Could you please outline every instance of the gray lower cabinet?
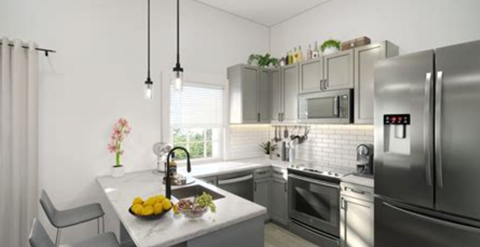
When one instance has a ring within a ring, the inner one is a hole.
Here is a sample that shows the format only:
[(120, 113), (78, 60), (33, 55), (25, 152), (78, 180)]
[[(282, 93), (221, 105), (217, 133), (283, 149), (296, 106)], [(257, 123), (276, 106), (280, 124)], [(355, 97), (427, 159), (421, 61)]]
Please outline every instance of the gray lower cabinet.
[(353, 77), (354, 71), (354, 50), (348, 50), (324, 56), (324, 83), (323, 88), (326, 90), (332, 90), (353, 88), (354, 86)]
[(299, 82), (299, 93), (304, 93), (317, 92), (321, 90), (321, 84), (323, 80), (323, 56), (315, 59), (304, 62), (299, 65), (299, 73), (300, 77)]
[(270, 176), (269, 178), (257, 179), (254, 182), (254, 202), (266, 208), (267, 208), (267, 215), (265, 218), (266, 221), (270, 220), (271, 216), (271, 194), (272, 188), (271, 190), (272, 184)]
[(272, 183), (273, 190), (272, 193), (273, 197), (272, 202), (272, 211), (271, 215), (273, 220), (285, 226), (288, 224), (288, 191), (287, 180), (280, 178), (274, 176)]
[(259, 67), (242, 64), (241, 64), (228, 68), (227, 76), (229, 81), (230, 115), (230, 123), (270, 123), (270, 94), (269, 71), (265, 70), (260, 71)]
[(343, 183), (341, 185), (342, 190), (341, 195), (341, 222), (340, 231), (342, 247), (374, 247), (374, 214), (373, 191), (374, 189), (351, 184)]
[(388, 41), (378, 43), (360, 47), (355, 49), (355, 57), (354, 84), (355, 91), (354, 100), (354, 116), (356, 124), (373, 124), (374, 120), (374, 68), (377, 61), (396, 56), (399, 54), (399, 47)]

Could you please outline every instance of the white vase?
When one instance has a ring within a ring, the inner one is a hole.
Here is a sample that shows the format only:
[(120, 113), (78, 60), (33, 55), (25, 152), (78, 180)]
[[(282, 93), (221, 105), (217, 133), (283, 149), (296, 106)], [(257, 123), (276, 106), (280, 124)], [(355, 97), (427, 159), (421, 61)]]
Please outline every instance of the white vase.
[(121, 177), (123, 177), (125, 172), (125, 167), (123, 166), (117, 167), (113, 166), (115, 167), (112, 167), (112, 177), (116, 178)]
[(334, 47), (328, 47), (324, 49), (323, 54), (326, 55), (332, 54), (337, 52), (339, 51), (338, 48)]

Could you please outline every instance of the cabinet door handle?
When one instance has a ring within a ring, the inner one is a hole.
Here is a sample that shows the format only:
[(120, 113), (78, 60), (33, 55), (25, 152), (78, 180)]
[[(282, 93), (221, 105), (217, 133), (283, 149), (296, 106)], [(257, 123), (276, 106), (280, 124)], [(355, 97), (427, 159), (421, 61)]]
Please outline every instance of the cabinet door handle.
[(325, 79), (325, 90), (328, 89), (329, 85), (329, 80), (327, 79)]
[(284, 191), (287, 192), (287, 183), (284, 183)]
[(323, 91), (323, 79), (321, 79), (320, 82), (320, 90)]
[(257, 182), (255, 180), (254, 185), (254, 191), (257, 191)]
[(342, 210), (346, 210), (346, 202), (344, 198), (342, 196), (341, 201), (341, 208)]
[(278, 113), (278, 117), (277, 115), (278, 121), (281, 121), (281, 113)]
[(260, 113), (257, 113), (257, 121), (260, 122)]

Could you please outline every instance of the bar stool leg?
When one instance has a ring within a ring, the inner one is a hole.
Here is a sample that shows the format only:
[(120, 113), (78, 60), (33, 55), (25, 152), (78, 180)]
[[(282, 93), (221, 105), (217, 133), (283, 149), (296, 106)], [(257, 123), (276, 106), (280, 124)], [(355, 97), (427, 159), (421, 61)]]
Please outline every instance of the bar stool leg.
[(102, 232), (105, 233), (105, 216), (102, 216)]
[(97, 234), (100, 235), (100, 218), (97, 218)]
[(59, 228), (57, 228), (57, 231), (55, 245), (58, 246), (59, 246), (60, 242), (61, 234), (61, 229)]

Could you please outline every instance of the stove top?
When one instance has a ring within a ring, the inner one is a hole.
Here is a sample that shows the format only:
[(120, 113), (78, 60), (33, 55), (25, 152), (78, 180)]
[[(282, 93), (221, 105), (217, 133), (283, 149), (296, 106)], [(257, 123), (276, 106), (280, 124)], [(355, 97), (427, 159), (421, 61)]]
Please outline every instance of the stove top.
[(337, 180), (339, 181), (342, 178), (348, 175), (334, 169), (325, 169), (308, 167), (301, 165), (291, 165), (287, 168), (291, 171), (315, 176), (320, 178), (321, 179), (322, 177)]

